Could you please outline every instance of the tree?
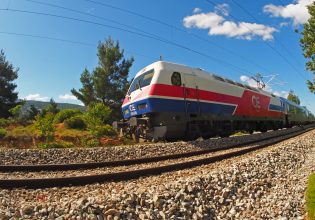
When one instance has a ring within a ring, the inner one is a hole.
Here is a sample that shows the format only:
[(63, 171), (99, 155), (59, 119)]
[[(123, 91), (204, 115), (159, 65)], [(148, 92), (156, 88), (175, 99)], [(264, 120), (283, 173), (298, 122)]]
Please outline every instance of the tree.
[(10, 114), (9, 110), (13, 108), (17, 105), (18, 93), (14, 91), (17, 86), (16, 85), (16, 84), (12, 82), (18, 78), (18, 68), (15, 69), (6, 59), (4, 52), (1, 49), (0, 54), (0, 117), (2, 117), (6, 118), (10, 116)]
[(70, 90), (74, 96), (75, 96), (87, 106), (93, 103), (97, 102), (101, 102), (105, 105), (109, 106), (113, 110), (112, 112), (111, 119), (118, 119), (119, 116), (121, 116), (120, 109), (121, 102), (124, 97), (126, 92), (126, 88), (128, 84), (128, 78), (129, 70), (134, 60), (133, 58), (125, 60), (124, 55), (124, 50), (121, 50), (120, 47), (119, 42), (114, 42), (110, 37), (104, 41), (106, 42), (100, 42), (98, 46), (98, 54), (99, 63), (97, 67), (96, 67), (91, 74), (86, 68), (83, 72), (80, 79), (82, 84), (82, 88), (78, 91), (75, 89)]
[(97, 101), (94, 89), (92, 76), (86, 68), (81, 75), (80, 80), (82, 84), (82, 88), (77, 91), (74, 89), (71, 90), (72, 94), (77, 97), (80, 101), (82, 101), (85, 106), (87, 106), (91, 103), (93, 103)]
[(40, 113), (39, 109), (38, 109), (33, 105), (31, 105), (29, 110), (28, 111), (28, 119), (30, 120), (34, 120), (36, 116)]
[(53, 113), (51, 114), (55, 115), (61, 110), (58, 108), (58, 104), (53, 100), (55, 99), (51, 98), (49, 103), (46, 107), (44, 110), (43, 108), (42, 115), (44, 115), (48, 113)]
[(300, 105), (300, 100), (298, 96), (294, 94), (294, 93), (291, 89), (288, 95), (287, 99), (299, 105)]
[(16, 119), (20, 116), (22, 108), (22, 105), (16, 105), (16, 106), (10, 109), (9, 111), (12, 116)]
[[(315, 2), (308, 6), (308, 10), (310, 15), (308, 22), (304, 24), (304, 29), (302, 32), (302, 38), (300, 39), (300, 43), (304, 53), (303, 52), (304, 57), (309, 60), (306, 63), (306, 69), (310, 71), (314, 74), (315, 74), (315, 34), (314, 36), (315, 30)], [(313, 81), (307, 80), (307, 85), (309, 89), (312, 93), (315, 93), (315, 78), (314, 76)]]

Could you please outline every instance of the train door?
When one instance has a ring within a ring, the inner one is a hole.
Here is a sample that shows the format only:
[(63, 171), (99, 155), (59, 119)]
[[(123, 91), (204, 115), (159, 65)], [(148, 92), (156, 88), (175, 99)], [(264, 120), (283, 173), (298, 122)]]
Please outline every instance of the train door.
[(184, 84), (184, 96), (186, 109), (186, 113), (189, 119), (194, 118), (196, 118), (199, 112), (199, 99), (198, 88), (196, 82), (196, 78), (195, 74), (189, 74), (185, 73), (187, 74), (183, 74), (185, 83)]

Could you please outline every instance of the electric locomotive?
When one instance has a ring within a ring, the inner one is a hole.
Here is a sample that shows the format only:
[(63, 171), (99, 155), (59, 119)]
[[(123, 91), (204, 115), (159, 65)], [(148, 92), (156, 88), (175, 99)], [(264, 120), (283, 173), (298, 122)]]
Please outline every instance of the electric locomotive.
[(263, 90), (251, 87), (215, 74), (206, 72), (201, 69), (162, 61), (158, 61), (147, 66), (137, 73), (127, 93), (122, 105), (123, 121), (116, 124), (123, 134), (128, 134), (138, 141), (141, 138), (152, 140), (162, 139), (173, 140), (185, 138), (188, 139), (195, 139), (198, 137), (209, 138), (217, 135), (224, 136), (228, 136), (233, 132), (239, 130), (247, 131), (251, 133), (254, 131), (260, 131), (264, 132), (270, 129), (276, 129), (298, 125), (306, 124), (314, 120), (314, 116), (305, 108), (295, 104), (283, 98), (274, 95)]

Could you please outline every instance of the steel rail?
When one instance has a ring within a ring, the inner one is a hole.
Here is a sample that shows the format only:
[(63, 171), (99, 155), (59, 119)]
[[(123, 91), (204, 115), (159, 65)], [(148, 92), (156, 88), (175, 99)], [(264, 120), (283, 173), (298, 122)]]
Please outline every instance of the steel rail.
[(309, 128), (307, 129), (299, 130), (283, 136), (279, 137), (273, 137), (277, 140), (270, 140), (269, 142), (265, 143), (266, 140), (259, 142), (264, 142), (259, 145), (252, 147), (247, 148), (237, 151), (224, 154), (196, 160), (189, 161), (157, 167), (140, 169), (139, 170), (118, 172), (116, 173), (110, 173), (94, 175), (83, 176), (65, 177), (55, 178), (33, 179), (10, 179), (0, 180), (0, 188), (6, 189), (19, 188), (23, 187), (24, 188), (38, 189), (39, 188), (63, 187), (72, 186), (80, 186), (90, 184), (107, 182), (114, 181), (124, 181), (141, 177), (156, 175), (167, 172), (191, 168), (197, 166), (208, 164), (220, 161), (226, 159), (243, 155), (247, 153), (255, 151), (269, 146), (299, 135), (309, 131), (314, 128)]
[(281, 135), (268, 137), (257, 140), (251, 140), (233, 144), (228, 146), (202, 150), (193, 151), (184, 153), (164, 155), (152, 157), (147, 157), (131, 159), (124, 160), (108, 161), (101, 162), (83, 163), (59, 164), (49, 164), (27, 165), (0, 165), (0, 172), (25, 172), (54, 171), (62, 171), (84, 169), (91, 169), (107, 167), (128, 166), (137, 164), (141, 164), (177, 159), (181, 158), (197, 156), (205, 154), (212, 153), (224, 150), (231, 149), (257, 143), (257, 142), (266, 141), (274, 138), (292, 133), (296, 131), (292, 131)]

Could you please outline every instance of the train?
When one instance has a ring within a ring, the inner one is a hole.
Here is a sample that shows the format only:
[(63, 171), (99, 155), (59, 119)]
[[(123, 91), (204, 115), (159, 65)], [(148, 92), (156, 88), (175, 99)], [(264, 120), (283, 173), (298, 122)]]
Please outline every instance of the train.
[(123, 120), (115, 124), (123, 136), (127, 135), (138, 141), (142, 139), (147, 140), (177, 140), (181, 139), (192, 140), (201, 137), (205, 139), (217, 136), (226, 137), (237, 131), (245, 131), (251, 134), (255, 131), (265, 132), (271, 129), (275, 130), (296, 125), (302, 125), (314, 122), (314, 115), (307, 108), (296, 104), (284, 98), (254, 87), (234, 81), (216, 74), (207, 72), (199, 68), (192, 68), (184, 65), (163, 61), (157, 61), (145, 67), (138, 72), (133, 80), (122, 104)]

